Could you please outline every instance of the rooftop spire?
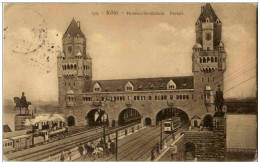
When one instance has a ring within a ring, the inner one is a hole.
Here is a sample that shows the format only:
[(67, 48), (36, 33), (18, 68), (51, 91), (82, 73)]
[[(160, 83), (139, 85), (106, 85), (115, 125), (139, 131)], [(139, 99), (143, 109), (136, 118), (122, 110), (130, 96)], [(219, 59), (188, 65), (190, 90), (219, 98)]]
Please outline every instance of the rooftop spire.
[(78, 23), (76, 22), (74, 18), (73, 18), (64, 35), (65, 36), (67, 36), (69, 33), (71, 37), (76, 37), (78, 35), (80, 37), (85, 37), (82, 31), (81, 30), (79, 24), (78, 26), (79, 22), (78, 20)]
[(199, 20), (202, 22), (206, 22), (206, 18), (209, 18), (210, 22), (216, 22), (218, 18), (213, 9), (211, 5), (209, 4), (211, 3), (206, 3), (206, 5), (201, 7), (201, 14), (198, 19)]

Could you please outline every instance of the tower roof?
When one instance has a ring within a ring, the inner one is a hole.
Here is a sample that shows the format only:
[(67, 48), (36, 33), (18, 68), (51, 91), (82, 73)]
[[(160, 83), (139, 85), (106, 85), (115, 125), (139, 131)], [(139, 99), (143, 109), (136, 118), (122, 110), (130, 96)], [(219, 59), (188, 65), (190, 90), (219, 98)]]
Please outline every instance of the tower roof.
[(199, 20), (202, 22), (206, 22), (206, 18), (209, 18), (210, 22), (216, 22), (218, 18), (216, 14), (215, 13), (215, 12), (210, 4), (211, 3), (207, 3), (206, 5), (201, 7), (201, 14), (198, 19)]
[(196, 43), (193, 47), (193, 49), (198, 48), (202, 48), (201, 44), (200, 43)]
[(74, 18), (73, 18), (64, 35), (65, 36), (69, 34), (70, 34), (71, 37), (77, 37), (75, 36), (79, 35), (79, 37), (85, 37), (85, 36), (81, 30), (79, 25), (77, 23)]
[(82, 54), (79, 50), (76, 56), (82, 56)]

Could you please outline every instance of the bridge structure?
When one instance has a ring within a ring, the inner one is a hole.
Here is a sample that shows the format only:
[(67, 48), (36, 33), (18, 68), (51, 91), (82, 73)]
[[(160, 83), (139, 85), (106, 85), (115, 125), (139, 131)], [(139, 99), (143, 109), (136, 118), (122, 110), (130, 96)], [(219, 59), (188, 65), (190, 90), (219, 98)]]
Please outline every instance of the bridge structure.
[(179, 116), (183, 122), (190, 122), (191, 125), (199, 126), (201, 124), (205, 126), (212, 125), (215, 110), (214, 99), (218, 86), (222, 91), (224, 87), (223, 76), (226, 69), (226, 52), (221, 37), (222, 23), (209, 3), (201, 7), (201, 12), (195, 23), (196, 44), (191, 48), (192, 68), (193, 76), (149, 78), (125, 79), (103, 80), (92, 80), (92, 59), (87, 51), (86, 44), (87, 40), (80, 27), (80, 22), (73, 19), (63, 36), (62, 40), (63, 44), (63, 51), (57, 56), (58, 84), (60, 110), (64, 115), (69, 126), (76, 125), (98, 126), (99, 125), (118, 126), (133, 122), (138, 121), (145, 125), (155, 125), (162, 120), (174, 116)]

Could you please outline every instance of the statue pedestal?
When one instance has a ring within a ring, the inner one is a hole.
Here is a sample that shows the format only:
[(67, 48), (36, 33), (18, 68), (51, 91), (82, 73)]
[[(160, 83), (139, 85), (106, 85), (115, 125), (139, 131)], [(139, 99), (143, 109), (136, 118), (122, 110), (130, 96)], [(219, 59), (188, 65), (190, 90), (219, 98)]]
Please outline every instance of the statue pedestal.
[(30, 114), (18, 114), (20, 115), (16, 115), (14, 119), (15, 121), (14, 120), (15, 126), (15, 131), (24, 130), (26, 129), (25, 122), (26, 119), (31, 119), (34, 117)]

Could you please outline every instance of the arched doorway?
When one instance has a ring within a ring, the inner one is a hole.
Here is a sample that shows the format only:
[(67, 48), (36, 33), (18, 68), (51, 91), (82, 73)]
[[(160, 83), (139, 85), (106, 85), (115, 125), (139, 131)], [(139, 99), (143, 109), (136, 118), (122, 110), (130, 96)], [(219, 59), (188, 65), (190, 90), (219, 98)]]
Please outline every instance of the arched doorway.
[(68, 126), (75, 126), (75, 118), (73, 116), (69, 116), (67, 119), (68, 123)]
[(185, 143), (185, 158), (186, 162), (188, 160), (194, 160), (195, 156), (195, 144), (194, 143), (189, 141), (190, 142)]
[(194, 120), (194, 127), (198, 127), (198, 123), (197, 120)]
[(121, 126), (133, 123), (139, 123), (141, 122), (141, 118), (140, 113), (136, 110), (132, 108), (129, 108), (122, 110), (119, 115), (119, 126)]
[(112, 120), (112, 127), (115, 127), (115, 120)]
[(145, 125), (151, 125), (151, 118), (145, 118)]
[(163, 109), (157, 113), (156, 118), (156, 122), (157, 126), (158, 124), (161, 120), (169, 119), (173, 117), (180, 117), (180, 120), (182, 124), (188, 123), (189, 122), (189, 118), (186, 112), (184, 112), (184, 111), (177, 108), (167, 108)]
[(93, 109), (89, 111), (86, 117), (86, 119), (88, 122), (88, 126), (103, 126), (104, 124), (107, 125), (109, 124), (109, 121), (107, 113), (104, 110), (100, 109)]
[(204, 118), (204, 127), (210, 129), (212, 129), (213, 125), (213, 117), (212, 116), (208, 114), (208, 116), (207, 114)]

